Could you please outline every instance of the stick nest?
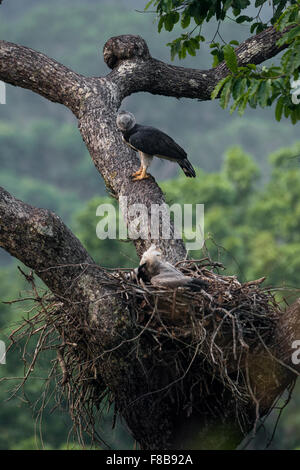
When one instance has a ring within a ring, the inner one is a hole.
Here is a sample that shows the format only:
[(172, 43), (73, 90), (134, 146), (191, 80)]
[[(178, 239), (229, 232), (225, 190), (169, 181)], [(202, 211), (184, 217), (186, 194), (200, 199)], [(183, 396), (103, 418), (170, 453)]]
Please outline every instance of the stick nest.
[[(176, 265), (185, 275), (205, 280), (209, 287), (196, 293), (184, 288), (170, 290), (141, 284), (124, 270), (104, 270), (110, 286), (116, 290), (126, 304), (131, 317), (133, 336), (126, 340), (127, 361), (132, 351), (144, 370), (159, 366), (165, 375), (163, 385), (153, 390), (157, 397), (168, 395), (171, 401), (176, 403), (180, 414), (190, 416), (196, 411), (200, 413), (213, 413), (221, 418), (224, 411), (222, 396), (233, 401), (237, 420), (245, 435), (253, 423), (253, 416), (249, 416), (249, 407), (256, 410), (256, 421), (260, 418), (247, 371), (247, 356), (255, 350), (265, 350), (271, 342), (275, 326), (282, 309), (276, 301), (273, 292), (261, 286), (264, 278), (241, 284), (235, 276), (226, 276), (219, 273), (223, 265), (204, 259), (199, 261), (183, 260)], [(79, 443), (84, 444), (87, 432), (96, 441), (103, 443), (103, 439), (98, 430), (98, 413), (115, 402), (115, 397), (102, 380), (99, 360), (105, 360), (105, 351), (101, 351), (94, 325), (89, 325), (84, 307), (81, 315), (72, 315), (72, 311), (48, 292), (38, 292), (32, 275), (23, 273), (31, 284), (36, 303), (36, 312), (31, 310), (23, 322), (11, 335), (12, 346), (17, 343), (23, 346), (23, 359), (26, 364), (24, 378), (14, 393), (21, 389), (33, 371), (38, 358), (43, 351), (55, 351), (50, 372), (45, 382), (45, 389), (39, 413), (43, 412), (47, 394), (51, 389), (57, 406), (65, 406), (71, 416)], [(107, 352), (121, 354), (125, 342), (120, 340), (120, 345)], [(34, 350), (27, 349), (32, 337), (36, 338)], [(123, 413), (121, 407), (115, 407), (115, 419), (118, 412)]]

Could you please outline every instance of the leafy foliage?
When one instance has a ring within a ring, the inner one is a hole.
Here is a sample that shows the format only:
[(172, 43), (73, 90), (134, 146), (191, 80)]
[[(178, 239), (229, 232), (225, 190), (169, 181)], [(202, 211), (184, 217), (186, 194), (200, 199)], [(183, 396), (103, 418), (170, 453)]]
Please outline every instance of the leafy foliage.
[(223, 81), (218, 83), (212, 94), (212, 100), (220, 95), (220, 104), (224, 109), (228, 106), (231, 97), (234, 100), (229, 110), (232, 114), (237, 108), (239, 115), (243, 114), (247, 105), (253, 108), (270, 106), (276, 101), (275, 112), (276, 120), (280, 121), (283, 115), (290, 118), (294, 125), (300, 118), (300, 107), (297, 102), (293, 99), (292, 94), (293, 93), (291, 79), (298, 80), (299, 76), (300, 58), (300, 2), (288, 8), (279, 18), (275, 24), (279, 32), (285, 32), (287, 27), (291, 28), (278, 40), (278, 47), (289, 43), (289, 47), (281, 58), (279, 66), (274, 66), (258, 68), (255, 64), (250, 64), (245, 67), (238, 67), (234, 50), (232, 46), (228, 45), (224, 46), (224, 58), (230, 73)]
[(271, 5), (269, 0), (255, 0), (255, 6), (257, 11), (255, 16), (250, 16), (246, 14), (251, 4), (251, 0), (216, 0), (212, 1), (206, 0), (151, 0), (146, 4), (145, 11), (153, 7), (158, 17), (158, 33), (164, 28), (169, 33), (179, 22), (182, 29), (186, 29), (192, 26), (191, 30), (168, 44), (171, 49), (171, 53), (172, 57), (179, 56), (179, 58), (184, 58), (187, 52), (191, 55), (195, 55), (195, 50), (200, 48), (200, 43), (206, 39), (200, 34), (203, 23), (213, 20), (220, 22), (224, 21), (232, 15), (237, 24), (245, 23), (249, 23), (250, 32), (256, 34), (268, 27), (268, 23), (274, 25), (287, 6), (296, 4), (297, 0), (272, 0), (272, 11), (268, 22), (263, 22), (260, 15), (263, 7)]
[[(147, 8), (153, 5), (159, 18), (158, 27), (159, 32), (163, 27), (168, 31), (172, 31), (174, 27), (180, 21), (181, 29), (187, 29), (193, 21), (192, 30), (188, 33), (184, 33), (169, 43), (172, 59), (177, 55), (181, 59), (186, 57), (187, 53), (194, 57), (202, 42), (206, 42), (206, 38), (201, 33), (202, 24), (216, 18), (219, 22), (216, 33), (210, 43), (214, 67), (224, 60), (229, 70), (229, 75), (217, 84), (212, 94), (212, 98), (220, 98), (220, 104), (222, 108), (226, 109), (231, 101), (230, 112), (236, 111), (242, 116), (248, 104), (252, 108), (259, 106), (263, 108), (275, 104), (275, 117), (279, 122), (283, 116), (289, 118), (294, 125), (300, 118), (300, 107), (294, 91), (291, 86), (291, 81), (299, 79), (300, 61), (300, 1), (273, 0), (269, 20), (265, 22), (261, 20), (260, 12), (264, 6), (268, 7), (269, 1), (265, 0), (256, 0), (257, 15), (253, 17), (245, 14), (251, 2), (247, 0), (236, 1), (232, 0), (209, 1), (181, 0), (153, 0), (147, 4)], [(232, 18), (238, 24), (249, 24), (249, 34), (257, 34), (272, 25), (283, 34), (278, 43), (278, 47), (287, 46), (286, 51), (281, 58), (279, 65), (257, 67), (254, 63), (244, 67), (239, 66), (234, 48), (238, 44), (235, 39), (226, 44), (219, 32), (220, 24), (228, 18)], [(216, 35), (222, 39), (221, 43), (215, 41)]]

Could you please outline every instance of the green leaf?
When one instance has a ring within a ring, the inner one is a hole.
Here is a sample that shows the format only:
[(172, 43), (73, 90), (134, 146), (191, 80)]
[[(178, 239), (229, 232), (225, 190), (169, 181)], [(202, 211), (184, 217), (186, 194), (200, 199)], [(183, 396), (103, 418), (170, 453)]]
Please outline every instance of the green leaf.
[(248, 101), (248, 95), (246, 94), (241, 100), (240, 105), (239, 103), (238, 113), (241, 117), (243, 115)]
[(210, 48), (214, 48), (219, 47), (220, 43), (218, 42), (213, 42), (215, 43), (211, 43), (209, 46)]
[(198, 35), (199, 36), (193, 37), (191, 38), (190, 41), (193, 45), (195, 49), (199, 49), (200, 47), (200, 41), (202, 41), (202, 37)]
[(267, 80), (265, 80), (261, 81), (258, 91), (258, 103), (259, 103), (261, 107), (265, 107), (267, 104), (268, 99), (269, 97), (272, 93), (272, 87), (271, 80), (269, 79)]
[(181, 23), (181, 27), (184, 29), (188, 27), (190, 23), (191, 18), (189, 14), (186, 13), (186, 11), (182, 14)]
[(279, 39), (277, 43), (280, 46), (286, 44), (284, 43), (289, 43), (293, 41), (296, 37), (300, 35), (300, 26), (297, 26), (291, 30), (282, 36), (283, 37)]
[(260, 22), (256, 22), (252, 24), (250, 28), (250, 32), (253, 33), (257, 27), (263, 23)]
[(166, 45), (171, 47), (171, 60), (175, 60), (174, 59), (177, 54), (179, 55), (181, 48), (181, 39), (179, 38), (170, 43), (166, 43), (168, 44)]
[(255, 95), (256, 94), (261, 83), (261, 81), (259, 80), (253, 79), (255, 80), (252, 80), (248, 90), (249, 93), (249, 97), (251, 97)]
[(196, 53), (195, 48), (192, 42), (190, 41), (185, 41), (185, 45), (189, 54), (192, 56), (196, 56)]
[(211, 94), (211, 99), (214, 100), (218, 95), (220, 91), (227, 81), (231, 78), (230, 76), (226, 76), (226, 77), (222, 79), (222, 80), (218, 82)]
[(256, 34), (258, 34), (263, 31), (268, 27), (268, 24), (264, 23), (259, 23), (256, 28)]
[(231, 93), (231, 82), (232, 78), (230, 76), (230, 80), (227, 81), (224, 86), (221, 93), (220, 100), (220, 104), (223, 109), (225, 109), (227, 106), (229, 102)]
[(289, 116), (291, 112), (291, 111), (288, 105), (285, 105), (283, 110), (284, 114), (284, 115), (286, 118), (289, 117)]
[(267, 0), (256, 0), (255, 5), (255, 7), (258, 7), (264, 4), (264, 2), (265, 4)]
[(218, 55), (214, 55), (212, 67), (214, 68), (215, 67), (218, 65), (219, 65), (220, 61)]
[(150, 7), (154, 0), (150, 0), (146, 5), (144, 9), (144, 11), (147, 11), (149, 7)]
[(165, 16), (161, 16), (158, 23), (158, 32), (160, 33), (162, 29), (165, 19)]
[(294, 110), (291, 112), (291, 116), (290, 114), (292, 124), (296, 124), (298, 120), (297, 114), (297, 110)]
[(245, 15), (241, 15), (243, 16), (239, 16), (236, 20), (237, 23), (242, 23), (246, 21), (249, 22), (253, 21), (253, 18)]
[(164, 23), (165, 28), (168, 32), (172, 31), (172, 30), (174, 26), (179, 20), (180, 16), (178, 12), (175, 12), (173, 11), (163, 17), (165, 18)]
[(284, 101), (283, 97), (282, 97), (278, 99), (275, 110), (275, 117), (277, 121), (280, 121), (282, 116), (283, 110)]
[(229, 9), (231, 6), (233, 2), (233, 0), (226, 0), (224, 4), (224, 9), (225, 11)]
[(233, 47), (228, 44), (224, 46), (223, 50), (224, 54), (224, 58), (227, 66), (232, 73), (237, 73), (238, 69), (238, 67), (237, 58)]
[(230, 114), (234, 114), (233, 113), (239, 104), (242, 98), (243, 97), (239, 97), (239, 98), (235, 100), (230, 109)]
[(177, 12), (173, 12), (171, 13), (172, 17), (172, 19), (174, 26), (177, 22), (178, 24), (178, 22), (180, 18), (180, 14), (176, 11)]
[(233, 0), (226, 0), (224, 5), (224, 9), (225, 11), (229, 9), (231, 6), (233, 2)]
[(247, 78), (243, 77), (245, 78), (238, 77), (234, 82), (232, 89), (232, 94), (234, 99), (239, 99), (244, 92), (247, 82)]

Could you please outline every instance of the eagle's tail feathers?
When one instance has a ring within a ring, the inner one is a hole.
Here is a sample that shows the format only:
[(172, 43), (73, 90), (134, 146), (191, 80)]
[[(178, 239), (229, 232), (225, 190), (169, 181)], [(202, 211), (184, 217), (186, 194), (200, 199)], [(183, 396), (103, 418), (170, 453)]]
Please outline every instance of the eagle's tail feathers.
[(183, 160), (178, 162), (183, 171), (187, 177), (196, 177), (196, 175), (195, 171), (193, 167), (187, 158)]
[(191, 278), (191, 279), (186, 285), (186, 287), (190, 288), (193, 291), (199, 291), (202, 289), (206, 290), (204, 289), (208, 286), (207, 282), (197, 278)]

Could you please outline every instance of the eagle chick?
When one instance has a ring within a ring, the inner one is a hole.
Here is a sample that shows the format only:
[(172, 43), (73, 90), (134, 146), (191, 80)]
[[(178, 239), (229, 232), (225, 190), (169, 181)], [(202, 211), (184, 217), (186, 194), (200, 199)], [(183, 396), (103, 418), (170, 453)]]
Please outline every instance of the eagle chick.
[(151, 246), (143, 255), (141, 259), (140, 264), (137, 270), (137, 278), (146, 283), (150, 283), (157, 287), (167, 287), (171, 288), (184, 287), (188, 288), (194, 291), (198, 291), (208, 286), (208, 283), (197, 278), (192, 278), (184, 275), (171, 264), (169, 262), (162, 260), (161, 251), (154, 245)]

